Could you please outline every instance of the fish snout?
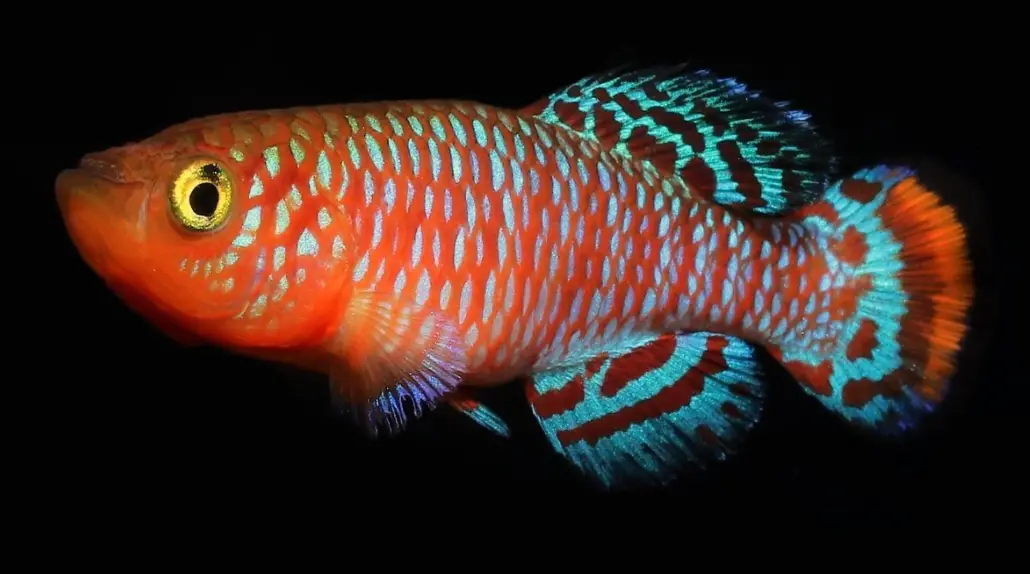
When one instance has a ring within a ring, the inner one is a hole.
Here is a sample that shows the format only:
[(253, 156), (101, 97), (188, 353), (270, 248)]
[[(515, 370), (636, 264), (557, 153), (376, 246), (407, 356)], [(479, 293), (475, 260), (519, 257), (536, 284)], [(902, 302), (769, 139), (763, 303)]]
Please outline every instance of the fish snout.
[(121, 166), (116, 155), (109, 151), (91, 153), (86, 155), (79, 161), (79, 168), (97, 177), (116, 183), (126, 183), (128, 180), (126, 176), (125, 171)]
[(76, 169), (69, 169), (59, 173), (55, 183), (55, 192), (61, 215), (67, 219), (72, 209), (73, 204), (78, 200), (79, 196), (94, 196), (99, 195), (101, 191), (96, 181), (91, 177)]
[(139, 244), (142, 238), (146, 201), (146, 194), (139, 184), (115, 182), (97, 173), (94, 168), (80, 168), (61, 171), (55, 181), (55, 193), (61, 217), (72, 240), (80, 249), (93, 254), (86, 259), (103, 257), (116, 245), (130, 245)]

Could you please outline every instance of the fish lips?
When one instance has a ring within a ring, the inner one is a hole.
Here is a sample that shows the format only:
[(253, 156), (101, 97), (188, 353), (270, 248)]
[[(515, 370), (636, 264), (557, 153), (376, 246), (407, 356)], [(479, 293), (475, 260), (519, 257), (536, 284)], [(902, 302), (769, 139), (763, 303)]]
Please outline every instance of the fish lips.
[(71, 240), (81, 256), (92, 269), (108, 280), (116, 280), (124, 276), (126, 270), (140, 267), (146, 259), (145, 238), (147, 210), (150, 195), (144, 182), (119, 181), (86, 166), (62, 171), (55, 181), (55, 193), (61, 216)]

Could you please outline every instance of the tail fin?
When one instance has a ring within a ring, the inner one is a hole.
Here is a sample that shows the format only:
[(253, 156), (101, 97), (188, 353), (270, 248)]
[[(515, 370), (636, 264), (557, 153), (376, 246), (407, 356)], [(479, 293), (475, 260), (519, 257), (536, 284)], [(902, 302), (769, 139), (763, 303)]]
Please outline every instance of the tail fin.
[(861, 171), (830, 186), (822, 199), (794, 213), (814, 235), (822, 256), (811, 259), (825, 262), (826, 268), (816, 279), (820, 288), (811, 295), (805, 310), (816, 312), (814, 323), (798, 331), (804, 335), (769, 350), (810, 393), (818, 398), (822, 404), (858, 425), (892, 435), (916, 424), (922, 414), (933, 410), (944, 398), (964, 334), (973, 293), (972, 267), (968, 258), (965, 232), (951, 208), (940, 203), (937, 195), (922, 185), (912, 170), (879, 166)]

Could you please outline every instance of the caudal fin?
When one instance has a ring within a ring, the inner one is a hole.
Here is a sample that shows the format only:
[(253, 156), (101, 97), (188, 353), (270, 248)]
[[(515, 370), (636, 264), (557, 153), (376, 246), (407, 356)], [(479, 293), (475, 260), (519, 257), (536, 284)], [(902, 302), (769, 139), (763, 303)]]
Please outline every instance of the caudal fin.
[(964, 230), (952, 208), (942, 204), (936, 194), (923, 185), (911, 169), (880, 166), (862, 170), (830, 186), (823, 198), (794, 214), (814, 236), (821, 256), (811, 258), (826, 264), (817, 280), (821, 288), (810, 296), (806, 309), (815, 311), (813, 323), (798, 330), (799, 337), (770, 349), (804, 388), (826, 406), (856, 424), (885, 433), (895, 433), (915, 425), (921, 415), (934, 409), (945, 397), (957, 354), (967, 329), (967, 317), (973, 294), (973, 279)]

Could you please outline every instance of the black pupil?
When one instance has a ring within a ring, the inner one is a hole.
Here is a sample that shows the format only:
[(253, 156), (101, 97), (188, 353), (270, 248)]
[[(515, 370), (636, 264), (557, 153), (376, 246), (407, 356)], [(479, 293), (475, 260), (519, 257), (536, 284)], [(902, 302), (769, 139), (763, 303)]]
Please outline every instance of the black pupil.
[(197, 215), (204, 217), (211, 217), (215, 212), (218, 205), (219, 197), (218, 188), (212, 183), (206, 181), (195, 186), (191, 192), (189, 199), (190, 206)]

